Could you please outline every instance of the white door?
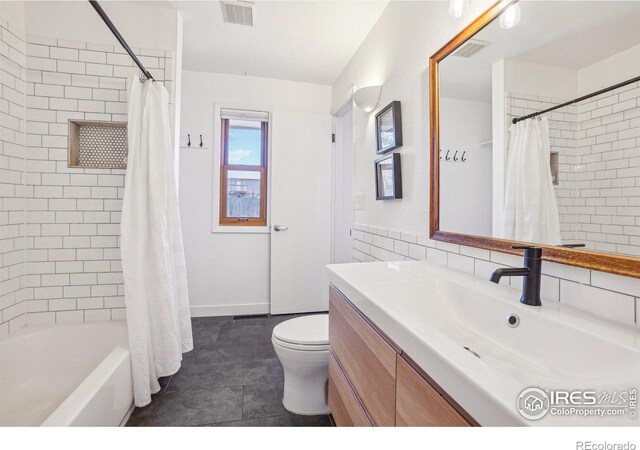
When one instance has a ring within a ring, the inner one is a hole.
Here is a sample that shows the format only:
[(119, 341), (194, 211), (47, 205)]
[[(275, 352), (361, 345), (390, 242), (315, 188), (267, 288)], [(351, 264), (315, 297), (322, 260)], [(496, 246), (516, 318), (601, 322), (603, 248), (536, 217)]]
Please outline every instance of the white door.
[(332, 263), (349, 263), (353, 261), (352, 256), (353, 199), (353, 189), (352, 185), (353, 173), (353, 131), (351, 102), (346, 109), (335, 118), (335, 139), (333, 159), (333, 187), (332, 191), (333, 199), (332, 203), (333, 209), (333, 231), (332, 244), (333, 248)]
[(328, 310), (328, 284), (325, 265), (330, 263), (331, 247), (331, 148), (332, 116), (326, 115), (276, 112), (273, 116), (271, 151), (271, 207), (270, 212), (271, 234), (271, 314), (278, 314), (323, 311)]

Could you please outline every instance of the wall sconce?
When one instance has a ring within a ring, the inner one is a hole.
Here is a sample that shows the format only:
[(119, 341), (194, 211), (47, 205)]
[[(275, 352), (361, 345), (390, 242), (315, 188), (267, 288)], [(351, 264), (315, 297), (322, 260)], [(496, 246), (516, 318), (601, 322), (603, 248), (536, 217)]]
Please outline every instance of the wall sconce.
[(376, 107), (380, 97), (382, 86), (368, 86), (355, 90), (353, 96), (353, 100), (356, 106), (362, 109), (366, 112), (372, 112)]

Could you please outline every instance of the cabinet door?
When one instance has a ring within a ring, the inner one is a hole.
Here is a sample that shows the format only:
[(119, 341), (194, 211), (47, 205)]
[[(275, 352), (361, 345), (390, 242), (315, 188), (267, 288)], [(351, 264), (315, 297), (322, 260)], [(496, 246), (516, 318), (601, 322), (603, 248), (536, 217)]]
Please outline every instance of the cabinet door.
[(397, 385), (396, 426), (470, 426), (466, 419), (461, 415), (415, 370), (398, 354), (397, 363)]
[(355, 394), (338, 364), (334, 354), (331, 351), (329, 362), (329, 391), (328, 389), (329, 405), (334, 419), (337, 426), (372, 426)]
[(396, 352), (391, 346), (332, 285), (330, 293), (329, 320), (329, 335), (331, 347), (344, 371), (349, 382), (356, 392), (373, 424), (377, 426), (395, 426), (395, 388)]

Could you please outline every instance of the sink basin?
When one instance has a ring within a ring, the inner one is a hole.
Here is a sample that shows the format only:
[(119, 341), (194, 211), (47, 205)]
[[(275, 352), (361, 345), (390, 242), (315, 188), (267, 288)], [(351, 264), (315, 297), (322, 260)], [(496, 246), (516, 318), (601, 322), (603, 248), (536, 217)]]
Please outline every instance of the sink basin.
[[(580, 311), (544, 299), (541, 307), (521, 305), (518, 291), (448, 269), (422, 262), (334, 264), (329, 269), (331, 282), (423, 368), (479, 422), (488, 425), (639, 425), (628, 417), (607, 417), (547, 416), (537, 421), (530, 421), (521, 416), (516, 409), (517, 396), (526, 388), (606, 391), (612, 393), (638, 387), (640, 380), (640, 333), (634, 329), (600, 320)], [(517, 316), (520, 320), (516, 327), (509, 326), (508, 316)]]

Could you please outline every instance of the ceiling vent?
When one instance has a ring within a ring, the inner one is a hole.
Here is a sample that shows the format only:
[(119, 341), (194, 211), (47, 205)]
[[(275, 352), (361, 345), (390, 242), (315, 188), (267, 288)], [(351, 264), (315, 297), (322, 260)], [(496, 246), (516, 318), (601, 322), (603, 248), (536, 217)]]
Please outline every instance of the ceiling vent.
[(238, 1), (224, 1), (222, 2), (223, 16), (224, 22), (235, 24), (250, 26), (254, 26), (253, 14), (254, 2)]
[(465, 58), (469, 58), (474, 55), (487, 46), (490, 45), (490, 42), (478, 40), (471, 39), (461, 46), (458, 50), (453, 53), (453, 56), (461, 57)]

